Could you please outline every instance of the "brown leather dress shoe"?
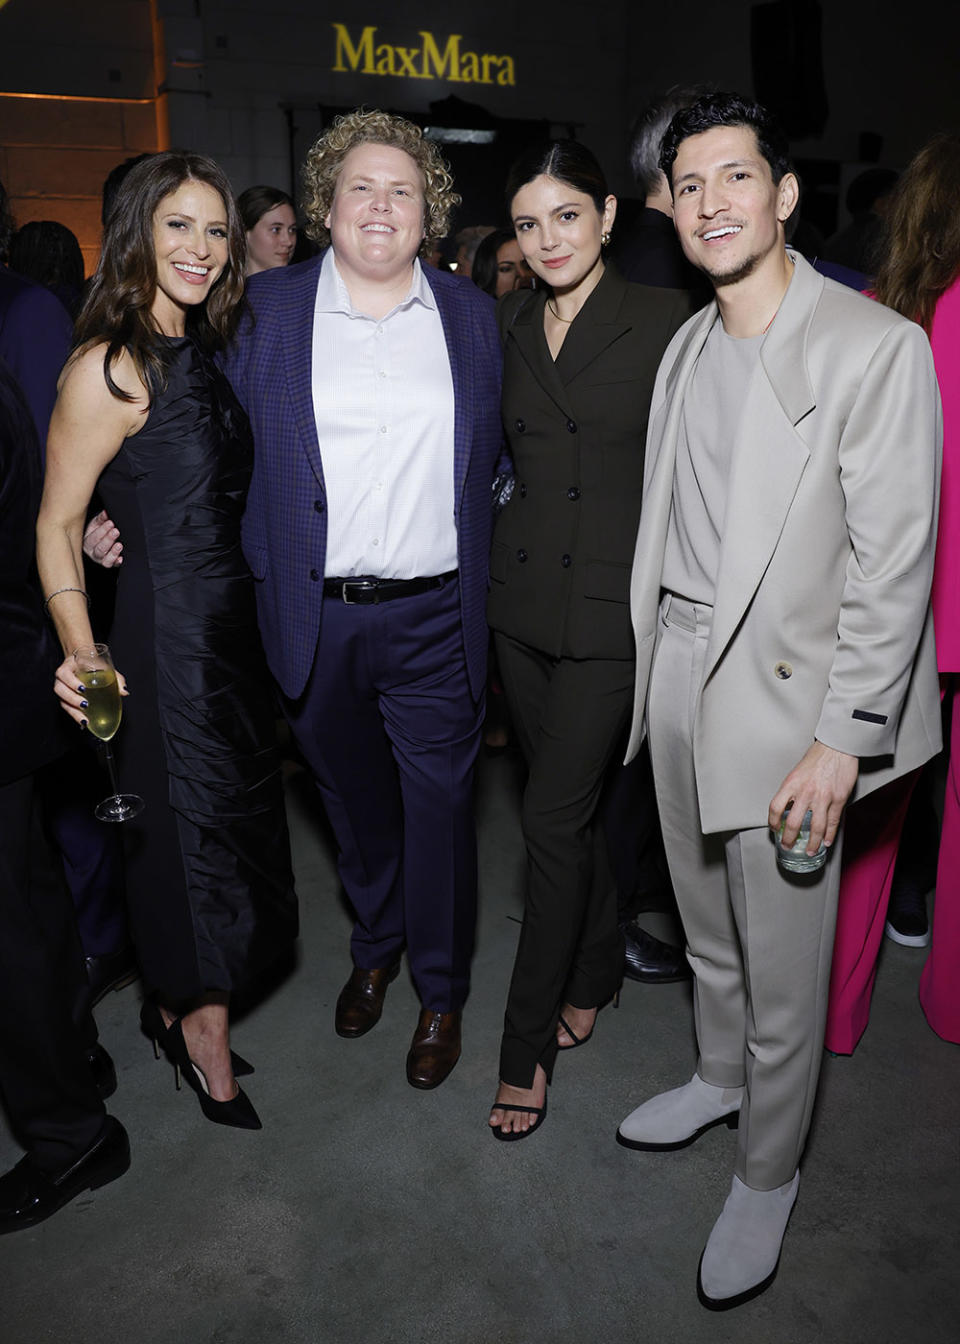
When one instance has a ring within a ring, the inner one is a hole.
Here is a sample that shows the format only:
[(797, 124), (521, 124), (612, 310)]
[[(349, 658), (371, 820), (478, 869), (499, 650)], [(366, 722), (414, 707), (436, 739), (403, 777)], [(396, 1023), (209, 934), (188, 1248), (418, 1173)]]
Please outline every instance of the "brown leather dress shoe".
[(407, 1056), (406, 1067), (408, 1083), (417, 1088), (427, 1090), (439, 1086), (448, 1076), (458, 1061), (461, 1051), (461, 1011), (441, 1013), (423, 1009)]
[(400, 965), (399, 961), (393, 965), (382, 968), (366, 969), (355, 966), (337, 1001), (335, 1013), (335, 1030), (339, 1036), (349, 1038), (359, 1037), (369, 1031), (380, 1019), (387, 987), (399, 973)]

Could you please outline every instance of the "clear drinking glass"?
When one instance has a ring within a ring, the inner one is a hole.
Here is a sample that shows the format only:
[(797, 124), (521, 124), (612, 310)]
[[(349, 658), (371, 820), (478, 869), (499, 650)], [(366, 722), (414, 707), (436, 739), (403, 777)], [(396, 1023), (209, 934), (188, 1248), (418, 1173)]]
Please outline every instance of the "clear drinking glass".
[(783, 813), (776, 844), (777, 863), (786, 871), (800, 874), (814, 872), (823, 867), (827, 856), (827, 848), (822, 842), (815, 854), (811, 855), (806, 852), (809, 843), (812, 818), (812, 812), (808, 810), (805, 814), (796, 840), (791, 848), (783, 846), (781, 838), (792, 804), (788, 804)]
[(119, 684), (109, 648), (106, 644), (98, 643), (75, 650), (75, 663), (87, 702), (87, 729), (104, 744), (104, 753), (114, 794), (100, 802), (95, 810), (96, 818), (106, 822), (122, 822), (137, 816), (144, 808), (144, 800), (135, 794), (121, 794), (118, 786), (115, 763), (110, 743), (120, 724), (122, 715), (122, 701)]

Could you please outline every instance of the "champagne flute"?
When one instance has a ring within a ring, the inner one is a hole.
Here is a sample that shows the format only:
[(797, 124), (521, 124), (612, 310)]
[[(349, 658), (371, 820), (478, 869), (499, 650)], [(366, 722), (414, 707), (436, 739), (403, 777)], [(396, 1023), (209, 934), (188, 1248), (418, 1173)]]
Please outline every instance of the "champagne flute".
[(96, 818), (106, 822), (123, 822), (136, 816), (144, 809), (144, 801), (136, 794), (120, 794), (117, 778), (115, 763), (110, 743), (120, 724), (122, 713), (122, 703), (119, 684), (108, 645), (101, 643), (78, 648), (74, 653), (75, 665), (85, 690), (87, 705), (87, 729), (102, 742), (114, 795), (99, 803), (95, 810)]

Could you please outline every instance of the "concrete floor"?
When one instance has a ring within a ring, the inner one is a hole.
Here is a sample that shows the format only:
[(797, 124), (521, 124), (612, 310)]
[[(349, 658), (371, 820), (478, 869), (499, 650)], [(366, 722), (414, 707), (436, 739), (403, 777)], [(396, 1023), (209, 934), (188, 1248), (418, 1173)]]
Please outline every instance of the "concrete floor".
[[(689, 988), (626, 984), (620, 1011), (605, 1010), (590, 1046), (558, 1061), (547, 1120), (539, 1134), (520, 1144), (496, 1144), (484, 1125), (496, 1082), (498, 1034), (521, 910), (523, 865), (517, 818), (520, 779), (512, 760), (482, 761), (478, 803), (481, 862), (481, 919), (462, 1059), (444, 1087), (420, 1094), (405, 1082), (404, 1061), (418, 1005), (406, 975), (392, 985), (382, 1023), (361, 1041), (340, 1040), (332, 1029), (333, 1004), (349, 969), (349, 919), (340, 900), (330, 843), (303, 775), (289, 780), (289, 801), (303, 922), (299, 965), (271, 997), (235, 1025), (235, 1047), (258, 1066), (247, 1088), (265, 1125), (259, 1134), (229, 1130), (204, 1122), (192, 1093), (174, 1091), (172, 1071), (139, 1034), (137, 985), (110, 996), (98, 1009), (101, 1037), (116, 1060), (121, 1083), (109, 1106), (129, 1129), (134, 1163), (125, 1178), (79, 1199), (39, 1228), (0, 1239), (0, 1341), (4, 1344), (428, 1344), (725, 1344), (916, 1344), (948, 1338), (957, 1327), (960, 1182), (960, 1051), (928, 1030), (915, 995), (924, 954), (885, 943), (869, 1030), (853, 1058), (826, 1058), (815, 1122), (777, 1282), (762, 1298), (722, 1317), (702, 1310), (693, 1290), (698, 1257), (730, 1183), (734, 1135), (719, 1128), (682, 1153), (630, 1153), (613, 1142), (618, 1121), (645, 1097), (689, 1078), (695, 1061)], [(8, 1133), (0, 1129), (0, 1171), (20, 1156)]]

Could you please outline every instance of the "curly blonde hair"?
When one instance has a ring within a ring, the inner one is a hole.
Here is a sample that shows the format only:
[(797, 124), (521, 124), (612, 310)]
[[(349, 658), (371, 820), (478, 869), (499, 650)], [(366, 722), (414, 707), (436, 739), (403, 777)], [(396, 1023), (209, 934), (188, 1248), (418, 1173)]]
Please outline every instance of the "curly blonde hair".
[(446, 163), (433, 143), (424, 139), (420, 128), (403, 118), (376, 110), (368, 111), (361, 108), (349, 114), (337, 117), (332, 126), (319, 137), (308, 153), (304, 170), (304, 195), (302, 206), (308, 221), (306, 233), (321, 245), (329, 244), (330, 234), (323, 222), (331, 208), (337, 184), (345, 159), (351, 150), (365, 143), (382, 144), (402, 150), (415, 162), (423, 178), (425, 203), (423, 252), (449, 231), (450, 214), (462, 199), (453, 191), (453, 179)]

